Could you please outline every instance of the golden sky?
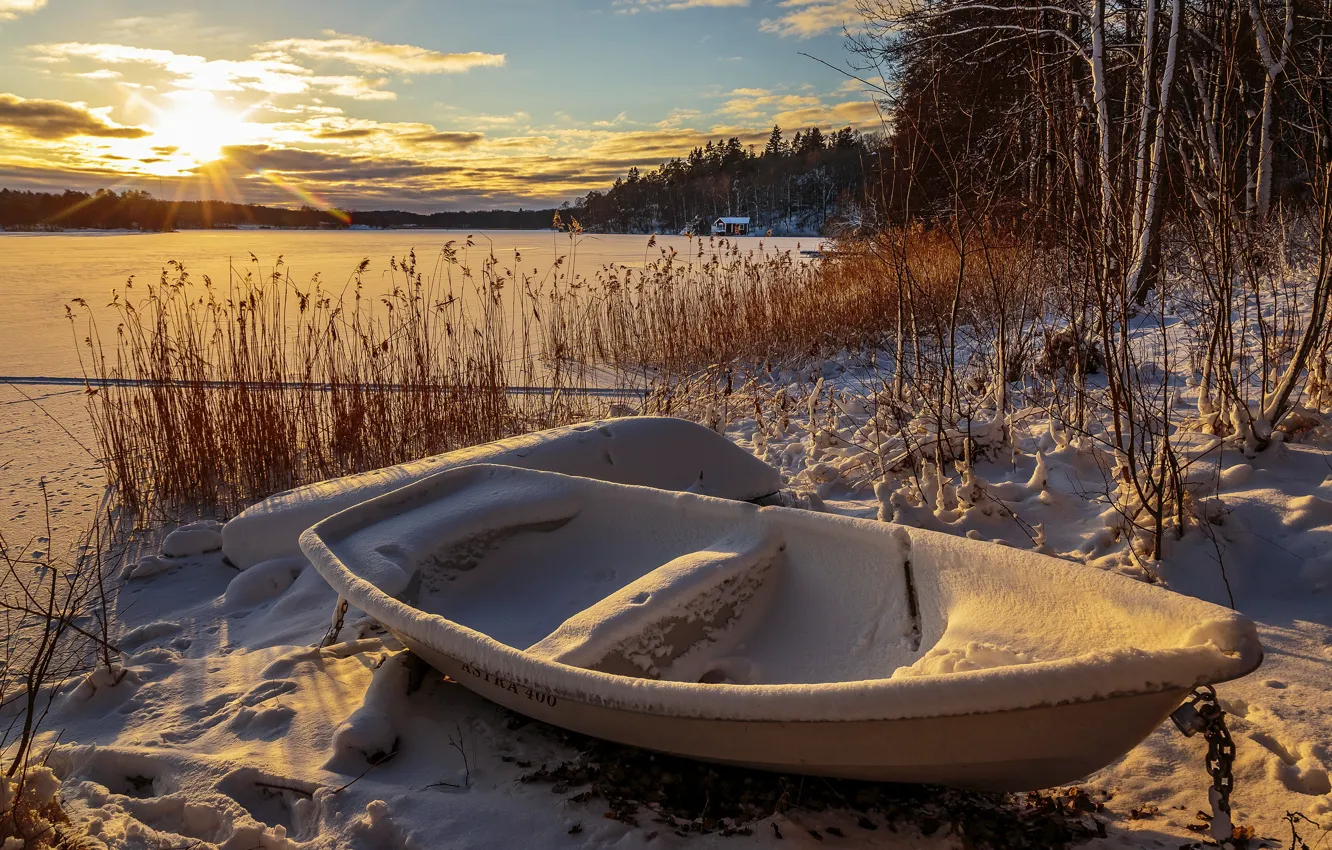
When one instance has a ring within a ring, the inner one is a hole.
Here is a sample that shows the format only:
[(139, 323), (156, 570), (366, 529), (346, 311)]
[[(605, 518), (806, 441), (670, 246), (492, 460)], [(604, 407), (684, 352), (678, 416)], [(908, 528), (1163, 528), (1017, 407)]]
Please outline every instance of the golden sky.
[(608, 184), (631, 166), (650, 168), (712, 138), (734, 135), (761, 146), (772, 126), (875, 129), (880, 114), (862, 86), (799, 54), (803, 51), (841, 64), (843, 26), (854, 23), (854, 0), (494, 0), (485, 3), (418, 0), (235, 0), (226, 4), (106, 0), (0, 0), (0, 186), (29, 189), (137, 188), (163, 195), (295, 204), (307, 198), (351, 208), (461, 209), (555, 204)]

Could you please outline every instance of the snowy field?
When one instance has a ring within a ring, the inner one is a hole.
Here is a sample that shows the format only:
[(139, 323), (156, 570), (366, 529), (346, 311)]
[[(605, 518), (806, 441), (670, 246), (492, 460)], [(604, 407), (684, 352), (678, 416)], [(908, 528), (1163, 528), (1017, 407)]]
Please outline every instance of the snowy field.
[[(95, 678), (61, 696), (47, 727), (62, 734), (50, 764), (66, 781), (62, 792), (71, 816), (113, 847), (606, 847), (817, 846), (943, 848), (966, 846), (951, 826), (923, 829), (912, 816), (892, 830), (883, 817), (791, 805), (749, 826), (747, 835), (695, 834), (645, 808), (632, 825), (606, 816), (608, 804), (576, 783), (524, 783), (522, 776), (575, 759), (575, 749), (538, 725), (528, 724), (429, 671), (402, 664), (398, 643), (354, 610), (337, 646), (312, 649), (326, 629), (335, 595), (301, 556), (272, 559), (239, 573), (221, 559), (217, 529), (199, 528), (166, 544), (173, 558), (144, 557), (121, 593), (125, 679), (113, 686)], [(1236, 608), (1258, 622), (1267, 660), (1256, 673), (1218, 689), (1238, 748), (1234, 803), (1237, 823), (1254, 828), (1253, 846), (1289, 847), (1287, 812), (1298, 812), (1331, 829), (1332, 559), (1332, 460), (1324, 443), (1313, 439), (1245, 457), (1228, 448), (1203, 453), (1191, 476), (1197, 495), (1211, 506), (1214, 538), (1196, 533), (1172, 549), (1159, 582), (1177, 591)], [(899, 521), (1049, 554), (1142, 578), (1122, 544), (1109, 534), (1105, 486), (1091, 447), (1071, 442), (1031, 411), (1018, 412), (1012, 449), (976, 464), (971, 481), (933, 482), (931, 504), (922, 504), (913, 479), (874, 489), (863, 473), (864, 454), (807, 431), (797, 415), (785, 427), (736, 416), (725, 428), (727, 437), (780, 470), (789, 501), (870, 519), (889, 509)], [(1207, 810), (1203, 741), (1182, 737), (1166, 724), (1128, 755), (1086, 781), (1087, 823), (1106, 828), (1090, 847), (1182, 847), (1202, 843), (1197, 812)], [(829, 362), (823, 388), (856, 383), (855, 372)], [(848, 404), (838, 427), (850, 438), (868, 419)], [(1310, 847), (1329, 847), (1330, 835), (1303, 821), (1298, 827)]]
[[(48, 551), (51, 536), (57, 546), (69, 547), (89, 527), (105, 489), (105, 474), (94, 457), (96, 442), (88, 419), (83, 388), (62, 386), (16, 386), (0, 382), (0, 523), (12, 546), (23, 547), (26, 554)], [(40, 483), (46, 482), (50, 506), (50, 531), (49, 536)]]

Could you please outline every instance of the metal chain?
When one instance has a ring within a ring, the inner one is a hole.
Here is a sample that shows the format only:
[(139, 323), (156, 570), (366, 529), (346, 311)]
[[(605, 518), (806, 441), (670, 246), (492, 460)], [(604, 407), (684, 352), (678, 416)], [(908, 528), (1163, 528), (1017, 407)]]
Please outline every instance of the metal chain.
[(345, 616), (350, 605), (344, 597), (339, 596), (335, 605), (329, 629), (319, 644), (320, 648), (326, 648), (337, 642), (340, 632), (344, 625)]
[(1205, 767), (1212, 780), (1209, 798), (1212, 807), (1211, 834), (1219, 843), (1228, 842), (1233, 838), (1230, 799), (1233, 789), (1233, 766), (1235, 758), (1235, 746), (1224, 720), (1225, 713), (1219, 704), (1215, 690), (1207, 685), (1196, 689), (1186, 702), (1170, 715), (1176, 726), (1187, 738), (1201, 732), (1208, 745)]

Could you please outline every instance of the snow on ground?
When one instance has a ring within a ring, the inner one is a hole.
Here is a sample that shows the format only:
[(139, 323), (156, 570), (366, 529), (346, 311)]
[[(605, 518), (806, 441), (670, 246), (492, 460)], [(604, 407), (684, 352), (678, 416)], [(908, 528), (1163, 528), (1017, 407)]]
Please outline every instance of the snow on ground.
[[(61, 737), (50, 764), (65, 781), (63, 793), (70, 816), (111, 847), (331, 848), (727, 846), (945, 848), (962, 846), (945, 831), (862, 829), (853, 814), (816, 814), (795, 808), (759, 824), (750, 837), (680, 836), (647, 818), (637, 827), (604, 817), (604, 801), (574, 801), (579, 789), (519, 782), (530, 769), (574, 759), (575, 750), (536, 724), (515, 725), (513, 716), (420, 666), (404, 663), (396, 641), (353, 611), (338, 645), (319, 650), (335, 595), (301, 557), (275, 558), (240, 572), (222, 560), (214, 528), (195, 526), (168, 546), (176, 557), (145, 557), (120, 595), (125, 676), (118, 684), (97, 676), (62, 695), (46, 726)], [(1234, 803), (1237, 823), (1251, 825), (1267, 847), (1288, 846), (1287, 811), (1299, 811), (1332, 830), (1332, 506), (1332, 458), (1322, 442), (1279, 444), (1250, 459), (1228, 448), (1203, 455), (1190, 476), (1209, 531), (1167, 541), (1167, 565), (1156, 579), (1176, 590), (1225, 605), (1233, 592), (1237, 608), (1258, 622), (1268, 658), (1255, 674), (1219, 688), (1238, 747)], [(1066, 440), (1035, 415), (1016, 418), (1015, 447), (975, 463), (973, 481), (924, 481), (928, 503), (906, 475), (878, 488), (863, 473), (864, 456), (835, 439), (812, 438), (795, 415), (787, 427), (735, 418), (727, 436), (780, 469), (795, 502), (871, 518), (888, 509), (900, 521), (1029, 548), (1143, 577), (1108, 523), (1104, 477), (1091, 448)], [(1179, 847), (1202, 839), (1188, 828), (1207, 807), (1203, 741), (1183, 738), (1167, 724), (1126, 757), (1088, 779), (1108, 832), (1093, 847)], [(850, 437), (867, 419), (850, 403), (838, 431)], [(1332, 846), (1332, 837), (1305, 824), (1300, 830), (1311, 847)]]
[(15, 386), (0, 382), (0, 524), (11, 546), (31, 557), (42, 557), (51, 545), (40, 485), (45, 481), (50, 504), (50, 534), (55, 546), (70, 547), (91, 525), (104, 492), (105, 474), (87, 449), (96, 450), (95, 439), (87, 415), (83, 388), (31, 386)]
[[(780, 468), (791, 484), (833, 511), (867, 517), (890, 513), (896, 521), (1030, 549), (1156, 581), (1174, 590), (1226, 606), (1234, 598), (1235, 607), (1258, 623), (1267, 658), (1257, 673), (1217, 688), (1238, 746), (1234, 803), (1239, 822), (1253, 826), (1258, 836), (1290, 841), (1285, 812), (1301, 812), (1332, 830), (1332, 554), (1332, 444), (1315, 431), (1307, 443), (1276, 443), (1255, 457), (1245, 457), (1233, 447), (1200, 435), (1188, 447), (1197, 458), (1188, 475), (1200, 512), (1211, 520), (1179, 540), (1168, 539), (1160, 576), (1150, 576), (1113, 529), (1119, 521), (1106, 496), (1106, 457), (1097, 462), (1095, 446), (1070, 440), (1035, 410), (1016, 412), (1013, 445), (974, 463), (975, 480), (940, 483), (927, 472), (919, 482), (906, 474), (877, 492), (865, 474), (866, 455), (850, 443), (869, 418), (843, 402), (838, 431), (848, 439), (809, 434), (798, 421), (787, 427), (741, 419), (731, 426), (737, 442)], [(1107, 846), (1174, 846), (1207, 803), (1202, 741), (1184, 739), (1168, 723), (1127, 756), (1089, 779), (1087, 784), (1110, 793), (1111, 836), (1098, 843)], [(1305, 828), (1309, 846), (1332, 846), (1332, 835)], [(842, 386), (857, 386), (862, 377), (850, 370), (839, 377)], [(822, 385), (831, 394), (839, 382), (834, 377)], [(1196, 403), (1185, 394), (1180, 405)]]

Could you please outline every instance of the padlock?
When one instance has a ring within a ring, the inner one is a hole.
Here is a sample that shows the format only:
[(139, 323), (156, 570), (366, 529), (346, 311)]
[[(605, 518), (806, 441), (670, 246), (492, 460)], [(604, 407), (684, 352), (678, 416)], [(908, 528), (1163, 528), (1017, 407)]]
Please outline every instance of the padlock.
[(1170, 716), (1179, 731), (1187, 737), (1191, 737), (1204, 729), (1207, 722), (1199, 710), (1196, 701), (1190, 701), (1177, 708)]

